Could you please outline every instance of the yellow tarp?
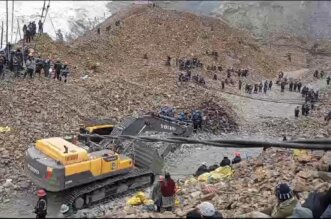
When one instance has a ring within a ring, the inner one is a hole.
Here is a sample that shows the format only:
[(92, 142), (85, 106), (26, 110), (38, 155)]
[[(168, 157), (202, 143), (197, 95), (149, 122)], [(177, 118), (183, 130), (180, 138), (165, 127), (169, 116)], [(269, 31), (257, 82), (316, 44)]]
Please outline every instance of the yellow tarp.
[(308, 150), (300, 149), (294, 149), (293, 151), (293, 155), (296, 157), (304, 156), (308, 155)]
[(0, 127), (0, 133), (7, 132), (8, 132), (12, 129), (11, 128), (7, 126), (5, 127)]
[(225, 178), (232, 177), (232, 176), (234, 172), (230, 166), (225, 166), (227, 167), (220, 167), (213, 171), (208, 173), (205, 173), (201, 175), (198, 177), (198, 181), (211, 183), (215, 183), (219, 182), (223, 179)]

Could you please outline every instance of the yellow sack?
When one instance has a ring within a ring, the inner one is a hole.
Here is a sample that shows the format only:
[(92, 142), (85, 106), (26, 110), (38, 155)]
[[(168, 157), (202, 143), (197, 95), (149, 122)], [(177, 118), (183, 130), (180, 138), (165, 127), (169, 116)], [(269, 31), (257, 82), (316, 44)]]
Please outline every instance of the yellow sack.
[(138, 205), (143, 204), (146, 199), (145, 194), (143, 192), (139, 192), (137, 193), (131, 198), (127, 201), (127, 204), (132, 205)]
[(232, 177), (234, 173), (233, 169), (229, 166), (224, 166), (226, 167), (220, 167), (213, 171), (212, 173), (216, 173), (221, 175), (221, 177)]
[(0, 133), (5, 132), (9, 132), (11, 130), (10, 127), (6, 126), (7, 127), (0, 127)]
[(198, 183), (198, 180), (195, 178), (193, 177), (185, 181), (184, 185), (185, 183), (185, 186), (191, 185), (194, 185)]
[(293, 155), (296, 157), (298, 157), (308, 155), (308, 150), (300, 149), (294, 149), (293, 151)]
[(135, 197), (130, 198), (127, 202), (127, 204), (132, 205), (138, 205), (142, 204), (141, 199), (140, 198), (133, 196)]
[(143, 202), (144, 205), (153, 205), (154, 203), (154, 201), (150, 199), (145, 199)]
[(212, 174), (210, 173), (206, 172), (208, 173), (204, 173), (202, 174), (198, 177), (198, 181), (202, 182), (206, 182), (208, 179), (208, 177)]
[(180, 206), (180, 201), (177, 197), (175, 200), (175, 206), (178, 206), (176, 207)]
[(145, 194), (143, 192), (139, 192), (135, 194), (135, 198), (136, 197), (140, 198), (141, 202), (145, 202), (144, 201), (146, 198)]

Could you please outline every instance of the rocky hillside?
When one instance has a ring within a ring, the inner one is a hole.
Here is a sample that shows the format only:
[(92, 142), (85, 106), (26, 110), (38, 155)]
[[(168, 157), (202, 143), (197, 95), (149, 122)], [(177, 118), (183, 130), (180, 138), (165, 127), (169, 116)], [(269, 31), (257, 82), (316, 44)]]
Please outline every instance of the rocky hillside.
[[(212, 102), (218, 111), (222, 111), (228, 121), (235, 121), (238, 117), (224, 100), (209, 89), (210, 84), (220, 87), (220, 82), (211, 80), (212, 75), (204, 69), (197, 73), (206, 76), (207, 87), (200, 86), (191, 82), (181, 85), (177, 83), (177, 68), (173, 65), (167, 68), (164, 64), (167, 55), (178, 58), (196, 56), (206, 65), (216, 64), (225, 67), (250, 67), (254, 73), (250, 80), (273, 75), (276, 70), (276, 66), (248, 36), (215, 19), (197, 16), (192, 14), (165, 10), (143, 6), (138, 6), (117, 14), (101, 25), (101, 35), (97, 34), (95, 30), (78, 39), (70, 45), (54, 42), (47, 36), (41, 36), (31, 45), (43, 57), (49, 56), (68, 62), (72, 71), (67, 84), (57, 81), (37, 76), (32, 80), (24, 79), (14, 80), (10, 79), (2, 81), (0, 86), (1, 126), (9, 126), (12, 130), (0, 134), (1, 167), (0, 182), (10, 179), (20, 188), (25, 189), (29, 187), (21, 169), (23, 165), (24, 153), (29, 144), (40, 138), (64, 135), (77, 132), (79, 124), (85, 119), (96, 118), (113, 118), (117, 121), (126, 115), (134, 115), (142, 112), (158, 110), (163, 105), (172, 105), (178, 108), (191, 110), (205, 105), (206, 100)], [(219, 59), (215, 64), (212, 58), (205, 54), (206, 50), (210, 51), (215, 50), (220, 54)], [(122, 20), (120, 26), (115, 28), (114, 22), (118, 19)], [(111, 24), (111, 30), (109, 35), (105, 29)], [(148, 55), (148, 60), (143, 59), (144, 54)], [(220, 79), (226, 76), (219, 73)], [(87, 79), (80, 78), (87, 75)]]
[(331, 16), (329, 12), (331, 8), (331, 3), (327, 1), (257, 1), (253, 2), (243, 1), (222, 1), (218, 2), (210, 1), (194, 1), (190, 2), (184, 1), (177, 1), (175, 2), (169, 1), (159, 2), (162, 7), (193, 12), (206, 15), (211, 15), (225, 19), (231, 24), (244, 29), (251, 31), (259, 36), (265, 36), (275, 32), (295, 33), (298, 36), (308, 36), (314, 38), (325, 38), (330, 39), (330, 34)]

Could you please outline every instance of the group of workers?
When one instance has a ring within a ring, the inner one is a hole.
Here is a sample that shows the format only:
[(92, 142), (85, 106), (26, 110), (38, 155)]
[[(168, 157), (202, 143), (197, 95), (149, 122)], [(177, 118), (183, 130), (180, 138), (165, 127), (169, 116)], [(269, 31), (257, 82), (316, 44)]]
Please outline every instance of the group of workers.
[[(24, 39), (25, 43), (30, 43), (34, 38), (37, 32), (37, 26), (34, 20), (27, 25), (25, 23), (23, 27)], [(38, 33), (43, 33), (43, 24), (41, 20), (39, 20), (38, 25)]]
[(163, 106), (165, 107), (162, 107), (159, 113), (159, 115), (164, 117), (166, 119), (173, 120), (171, 121), (176, 120), (180, 122), (190, 123), (191, 121), (193, 124), (193, 132), (197, 132), (198, 129), (202, 130), (203, 114), (201, 111), (197, 110), (193, 110), (191, 114), (184, 112), (183, 111), (179, 113), (177, 118), (175, 118), (175, 110), (171, 107), (167, 106)]
[[(250, 84), (246, 84), (245, 87), (245, 93), (252, 94), (252, 92), (256, 94), (259, 92), (260, 94), (263, 90), (264, 95), (265, 94), (267, 93), (267, 90), (271, 90), (273, 83), (272, 81), (268, 81), (266, 80), (263, 84), (262, 80), (259, 84), (254, 84), (254, 86)], [(239, 89), (240, 91), (242, 86), (242, 82), (240, 79), (239, 81)]]
[(14, 51), (10, 52), (7, 59), (5, 52), (6, 51), (0, 52), (0, 79), (5, 79), (6, 72), (6, 68), (13, 73), (13, 77), (17, 78), (21, 77), (22, 70), (25, 70), (22, 78), (26, 78), (27, 74), (32, 79), (35, 75), (39, 74), (37, 75), (41, 76), (42, 72), (46, 78), (51, 78), (53, 72), (53, 79), (57, 79), (61, 81), (67, 82), (67, 78), (70, 72), (69, 67), (67, 62), (61, 63), (60, 59), (58, 59), (54, 62), (49, 58), (44, 59), (39, 56), (35, 58), (30, 47), (25, 47), (23, 53), (19, 47)]

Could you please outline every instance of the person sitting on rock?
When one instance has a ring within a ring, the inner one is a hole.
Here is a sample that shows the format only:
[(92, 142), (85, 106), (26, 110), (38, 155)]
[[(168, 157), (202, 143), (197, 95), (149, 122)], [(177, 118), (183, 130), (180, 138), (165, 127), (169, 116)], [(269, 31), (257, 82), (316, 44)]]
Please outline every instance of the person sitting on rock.
[(226, 156), (224, 156), (224, 157), (220, 164), (220, 167), (230, 166), (231, 164), (231, 163), (230, 159)]
[(203, 162), (199, 167), (194, 175), (196, 177), (197, 177), (203, 174), (204, 173), (208, 172), (208, 169), (206, 165), (206, 162)]
[(232, 164), (240, 163), (241, 161), (241, 156), (239, 152), (237, 152), (235, 153), (235, 157), (232, 161)]
[(173, 208), (175, 204), (176, 185), (173, 179), (171, 179), (171, 177), (169, 173), (165, 173), (165, 180), (163, 181), (161, 181), (161, 195), (162, 193), (161, 204), (162, 208), (168, 211), (172, 211)]
[(210, 172), (216, 170), (219, 166), (216, 164), (212, 165), (208, 167), (208, 172)]
[(195, 218), (214, 219), (219, 219), (223, 218), (222, 214), (216, 210), (213, 204), (205, 201), (205, 202), (200, 203), (195, 210), (188, 212), (188, 215), (187, 213), (186, 218), (191, 218), (191, 219)]
[(261, 212), (271, 216), (273, 218), (285, 218), (291, 216), (292, 216), (294, 208), (298, 205), (298, 201), (294, 196), (293, 192), (289, 186), (285, 183), (280, 183), (282, 184), (277, 185), (275, 189), (275, 194), (278, 200), (278, 201), (274, 206), (263, 211)]

